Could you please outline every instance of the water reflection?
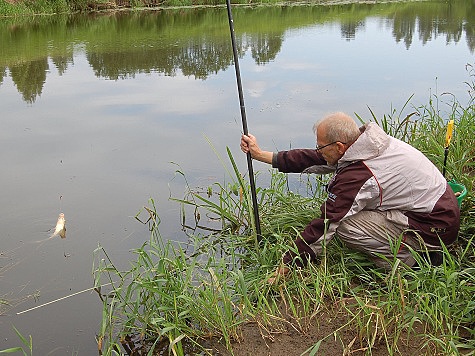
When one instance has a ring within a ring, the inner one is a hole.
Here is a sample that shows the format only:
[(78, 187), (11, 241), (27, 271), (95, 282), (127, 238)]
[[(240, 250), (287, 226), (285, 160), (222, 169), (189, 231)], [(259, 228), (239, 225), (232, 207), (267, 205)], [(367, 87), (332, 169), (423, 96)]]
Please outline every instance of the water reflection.
[[(1, 50), (0, 55), (0, 85), (8, 73), (25, 102), (32, 103), (41, 95), (47, 80), (48, 72), (54, 67), (62, 76), (74, 62), (74, 56), (81, 52), (87, 53), (87, 60), (96, 77), (115, 80), (133, 77), (137, 74), (154, 72), (169, 76), (181, 74), (203, 80), (233, 64), (225, 8), (207, 9), (165, 10), (111, 13), (107, 14), (41, 17), (21, 20), (4, 19), (0, 25)], [(460, 41), (464, 37), (472, 54), (475, 47), (475, 3), (466, 1), (440, 2), (439, 1), (399, 4), (353, 4), (334, 6), (283, 6), (268, 8), (237, 8), (233, 10), (236, 27), (236, 38), (240, 57), (249, 49), (255, 62), (260, 65), (273, 61), (280, 52), (286, 31), (334, 21), (336, 16), (342, 13), (339, 23), (342, 38), (352, 41), (364, 28), (366, 21), (373, 16), (380, 18), (381, 25), (392, 29), (394, 40), (405, 44), (408, 49), (417, 36), (423, 44), (440, 36), (445, 36), (447, 43)]]
[(19, 92), (22, 94), (24, 100), (31, 103), (35, 101), (36, 97), (41, 95), (46, 79), (46, 74), (49, 67), (47, 58), (16, 64), (9, 67), (10, 76), (17, 87)]
[[(15, 346), (17, 338), (10, 325), (14, 325), (25, 335), (33, 334), (35, 354), (96, 354), (94, 335), (100, 327), (101, 306), (97, 296), (88, 293), (20, 315), (16, 313), (91, 287), (91, 254), (100, 243), (118, 264), (128, 265), (134, 258), (128, 251), (139, 246), (149, 238), (149, 229), (135, 220), (134, 215), (151, 197), (155, 200), (162, 223), (161, 232), (165, 238), (182, 241), (187, 237), (180, 231), (180, 207), (168, 197), (182, 198), (186, 184), (176, 170), (183, 171), (190, 187), (204, 187), (228, 179), (216, 152), (226, 161), (226, 147), (230, 149), (245, 176), (245, 159), (238, 147), (241, 125), (226, 10), (222, 8), (125, 12), (88, 16), (51, 16), (26, 20), (1, 19), (0, 25), (0, 103), (4, 111), (0, 118), (0, 160), (5, 168), (0, 178), (2, 193), (0, 263), (0, 349)], [(369, 120), (368, 105), (378, 117), (387, 113), (390, 104), (399, 110), (411, 94), (415, 94), (414, 105), (424, 104), (435, 77), (441, 91), (465, 94), (457, 89), (467, 78), (463, 66), (474, 58), (467, 46), (474, 39), (468, 27), (473, 13), (466, 1), (459, 6), (426, 1), (419, 3), (325, 6), (235, 8), (234, 13), (250, 132), (258, 136), (262, 147), (271, 150), (314, 145), (311, 127), (314, 119), (334, 109), (357, 113)], [(48, 237), (60, 211), (67, 217), (67, 239), (51, 239), (43, 244), (35, 243)], [(256, 165), (258, 187), (268, 186), (267, 166)], [(6, 314), (2, 309), (2, 297), (12, 301)]]

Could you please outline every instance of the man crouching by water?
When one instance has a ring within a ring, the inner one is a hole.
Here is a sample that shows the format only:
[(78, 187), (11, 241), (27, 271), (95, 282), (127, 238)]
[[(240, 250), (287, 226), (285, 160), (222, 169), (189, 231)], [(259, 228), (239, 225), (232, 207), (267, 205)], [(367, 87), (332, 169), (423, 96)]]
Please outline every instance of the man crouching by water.
[(321, 207), (321, 215), (310, 222), (295, 241), (299, 255), (289, 251), (284, 254), (282, 266), (277, 269), (271, 283), (280, 275), (285, 275), (293, 263), (300, 266), (309, 261), (315, 260), (321, 251), (324, 243), (330, 241), (336, 233), (341, 241), (349, 248), (366, 254), (377, 266), (387, 268), (393, 257), (390, 240), (394, 241), (402, 236), (402, 243), (397, 253), (397, 258), (410, 267), (415, 266), (415, 260), (411, 254), (408, 245), (416, 251), (427, 250), (441, 250), (441, 242), (447, 246), (456, 240), (460, 224), (460, 213), (455, 195), (440, 171), (419, 151), (408, 144), (387, 135), (376, 123), (368, 123), (359, 128), (353, 119), (340, 111), (330, 115), (317, 122), (313, 128), (316, 138), (316, 149), (294, 149), (275, 153), (261, 150), (255, 137), (249, 134), (241, 137), (241, 151), (250, 153), (252, 158), (269, 164), (285, 173), (335, 173), (328, 186), (328, 197)]

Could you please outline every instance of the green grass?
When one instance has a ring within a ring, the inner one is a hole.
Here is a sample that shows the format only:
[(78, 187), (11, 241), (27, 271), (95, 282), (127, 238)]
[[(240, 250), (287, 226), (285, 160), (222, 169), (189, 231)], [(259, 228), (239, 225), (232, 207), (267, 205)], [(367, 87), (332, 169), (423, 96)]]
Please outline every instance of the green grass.
[[(223, 0), (129, 0), (127, 1), (119, 0), (18, 0), (12, 1), (0, 0), (0, 16), (14, 16), (38, 14), (70, 13), (79, 12), (102, 11), (108, 11), (115, 10), (119, 8), (128, 8), (132, 9), (158, 7), (205, 6), (224, 6), (226, 2)], [(304, 4), (300, 1), (260, 0), (231, 0), (232, 5), (257, 6), (263, 5), (290, 4)], [(345, 1), (319, 0), (311, 0), (303, 3), (308, 4), (330, 4), (334, 5), (340, 3), (345, 4), (349, 3)], [(351, 22), (359, 19), (351, 11), (346, 15)], [(464, 17), (464, 10), (460, 10), (460, 6), (457, 4), (454, 14), (458, 16), (460, 12)], [(355, 3), (366, 3), (366, 1), (360, 1), (356, 0)], [(266, 21), (274, 21), (270, 16)], [(254, 26), (262, 26), (262, 24), (254, 23)], [(333, 12), (327, 9), (324, 12), (328, 11)], [(389, 0), (395, 2), (395, 0)]]
[[(130, 1), (103, 0), (19, 0), (12, 4), (4, 0), (0, 0), (0, 16), (13, 16), (39, 14), (49, 14), (75, 12), (82, 12), (104, 10), (113, 10), (120, 7), (133, 8), (156, 7), (205, 6), (225, 5), (225, 2), (220, 0), (128, 0)], [(276, 4), (276, 0), (255, 1), (241, 0), (232, 1), (233, 4), (240, 4), (244, 5), (255, 4)]]
[(19, 1), (14, 4), (12, 4), (4, 0), (0, 0), (0, 16), (15, 16), (22, 15), (45, 14), (52, 14), (69, 12), (70, 8), (67, 0), (27, 0)]
[(21, 353), (25, 356), (29, 355), (33, 355), (33, 344), (31, 335), (27, 338), (24, 336), (13, 326), (14, 330), (21, 342), (23, 344), (27, 351), (22, 347), (16, 347), (0, 350), (0, 354), (3, 353), (7, 354), (8, 353), (17, 353), (15, 354)]
[[(153, 200), (136, 218), (150, 225), (151, 239), (134, 251), (135, 259), (128, 270), (120, 271), (101, 246), (95, 251), (96, 263), (93, 268), (96, 286), (112, 282), (112, 287), (100, 289), (103, 306), (103, 321), (98, 339), (105, 354), (120, 354), (121, 348), (134, 347), (130, 340), (135, 340), (147, 350), (160, 350), (176, 355), (207, 352), (210, 338), (217, 340), (232, 354), (233, 341), (241, 340), (242, 324), (252, 321), (266, 336), (289, 327), (303, 334), (317, 324), (321, 313), (331, 313), (336, 304), (346, 319), (308, 349), (306, 354), (317, 354), (325, 341), (339, 339), (346, 351), (359, 348), (369, 355), (375, 346), (384, 347), (389, 355), (401, 353), (401, 347), (409, 340), (418, 340), (421, 353), (459, 354), (475, 352), (475, 261), (473, 175), (475, 117), (474, 70), (468, 65), (470, 100), (465, 105), (450, 96), (433, 94), (426, 106), (410, 109), (410, 99), (403, 110), (394, 111), (380, 119), (371, 117), (388, 132), (420, 149), (442, 170), (446, 121), (454, 118), (456, 126), (447, 164), (447, 178), (456, 180), (467, 186), (469, 193), (461, 205), (462, 225), (458, 242), (445, 250), (442, 266), (432, 267), (420, 255), (414, 254), (421, 269), (415, 270), (403, 268), (396, 259), (390, 261), (393, 267), (389, 272), (378, 269), (360, 254), (349, 251), (336, 240), (326, 247), (318, 262), (303, 269), (296, 269), (275, 287), (265, 282), (279, 263), (282, 253), (290, 247), (296, 235), (316, 213), (324, 197), (321, 188), (327, 177), (301, 177), (299, 192), (290, 192), (287, 175), (272, 171), (268, 188), (257, 188), (263, 240), (257, 242), (247, 182), (240, 174), (228, 149), (226, 160), (217, 155), (227, 173), (227, 182), (216, 183), (205, 189), (196, 189), (187, 185), (185, 173), (179, 168), (177, 175), (183, 177), (187, 190), (183, 198), (173, 198), (182, 208), (182, 224), (190, 239), (184, 244), (161, 237), (159, 219)], [(347, 329), (355, 332), (354, 340), (345, 344), (344, 336)], [(397, 252), (398, 242), (393, 247)]]
[(30, 12), (26, 5), (22, 4), (10, 4), (9, 2), (2, 0), (0, 0), (0, 15), (5, 16), (14, 16), (18, 15), (29, 14)]

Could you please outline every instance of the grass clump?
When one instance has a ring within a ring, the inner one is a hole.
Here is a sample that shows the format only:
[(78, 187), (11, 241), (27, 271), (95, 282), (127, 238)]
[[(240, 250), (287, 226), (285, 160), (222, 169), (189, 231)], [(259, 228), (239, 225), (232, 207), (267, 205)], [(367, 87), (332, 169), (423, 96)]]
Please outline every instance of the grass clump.
[(0, 14), (3, 16), (12, 16), (29, 13), (27, 7), (22, 4), (13, 4), (9, 2), (5, 1), (0, 1)]
[(22, 335), (18, 330), (18, 329), (13, 326), (13, 328), (18, 337), (23, 345), (24, 345), (25, 349), (22, 347), (16, 347), (0, 350), (0, 353), (22, 353), (24, 356), (33, 355), (33, 344), (31, 335), (30, 334), (28, 338)]
[[(456, 128), (447, 163), (447, 179), (453, 179), (465, 185), (470, 191), (461, 206), (462, 225), (458, 242), (444, 250), (442, 265), (435, 267), (430, 265), (424, 255), (414, 253), (419, 269), (406, 269), (394, 258), (390, 272), (379, 269), (360, 254), (348, 250), (336, 239), (324, 249), (319, 262), (302, 269), (294, 269), (289, 276), (274, 286), (265, 282), (280, 262), (282, 253), (291, 247), (296, 234), (319, 212), (319, 206), (325, 197), (322, 188), (327, 178), (301, 176), (296, 186), (287, 175), (271, 171), (269, 187), (257, 189), (263, 239), (258, 242), (255, 232), (248, 185), (238, 170), (228, 149), (228, 157), (232, 168), (228, 170), (229, 182), (212, 184), (208, 189), (196, 190), (187, 185), (187, 193), (183, 199), (174, 199), (182, 205), (182, 224), (190, 239), (185, 244), (165, 239), (159, 233), (160, 221), (153, 201), (136, 217), (143, 221), (142, 214), (146, 214), (151, 233), (150, 240), (134, 251), (136, 259), (125, 272), (119, 269), (101, 246), (96, 250), (95, 283), (103, 302), (103, 323), (98, 337), (99, 349), (108, 354), (119, 354), (123, 348), (127, 352), (166, 352), (176, 355), (219, 352), (233, 354), (245, 336), (245, 326), (251, 323), (266, 340), (275, 340), (276, 334), (291, 330), (295, 333), (318, 335), (318, 341), (302, 346), (298, 353), (312, 355), (329, 352), (324, 348), (336, 340), (341, 354), (356, 352), (367, 354), (383, 350), (385, 354), (475, 354), (475, 237), (473, 182), (475, 116), (473, 70), (468, 66), (471, 79), (468, 104), (462, 104), (450, 96), (432, 96), (428, 105), (416, 108), (409, 114), (404, 116), (395, 111), (380, 119), (373, 117), (387, 132), (415, 146), (423, 152), (442, 170), (444, 151), (445, 128), (448, 119), (454, 119)], [(442, 100), (446, 97), (452, 98), (446, 105)], [(178, 174), (186, 180), (185, 174), (179, 170)], [(395, 242), (395, 252), (400, 246)]]
[[(126, 8), (130, 9), (139, 8), (166, 7), (195, 6), (215, 6), (225, 4), (220, 0), (0, 0), (0, 16), (16, 16), (23, 15), (46, 14), (82, 12), (107, 11), (115, 10), (119, 8)], [(257, 1), (237, 0), (232, 3), (244, 5), (268, 3), (269, 4), (276, 4), (276, 0)]]
[[(218, 218), (220, 226), (219, 232), (201, 234), (197, 232), (200, 228), (196, 210), (191, 216), (194, 226), (183, 224), (194, 231), (186, 245), (162, 240), (153, 200), (146, 210), (150, 217), (151, 239), (134, 252), (138, 259), (127, 272), (119, 271), (101, 247), (97, 248), (98, 264), (94, 267), (97, 287), (105, 282), (113, 284), (113, 288), (106, 293), (100, 291), (104, 304), (104, 316), (100, 339), (107, 353), (118, 350), (120, 346), (131, 349), (125, 340), (132, 336), (140, 339), (143, 347), (168, 349), (175, 354), (183, 354), (184, 347), (202, 349), (202, 341), (219, 336), (227, 349), (232, 349), (232, 342), (240, 339), (239, 326), (250, 319), (262, 318), (261, 323), (265, 325), (271, 322), (278, 309), (277, 303), (269, 296), (275, 292), (266, 284), (264, 276), (270, 274), (288, 242), (278, 233), (268, 237), (257, 249), (255, 236), (252, 236), (252, 224), (245, 196), (239, 182), (244, 183), (241, 177), (236, 182), (225, 185), (217, 184), (209, 197), (190, 190), (186, 199), (180, 200), (185, 206), (207, 210), (208, 218)], [(285, 175), (274, 174), (270, 190), (278, 191), (285, 183)], [(314, 208), (315, 200), (294, 195), (295, 202), (309, 210)], [(261, 201), (281, 199), (276, 195), (271, 197), (267, 190), (260, 190)], [(115, 318), (120, 315), (121, 322), (116, 326)], [(282, 229), (292, 229), (284, 224)]]
[(69, 12), (70, 8), (67, 0), (22, 0), (20, 1), (0, 1), (0, 16), (34, 15), (35, 14), (52, 14)]

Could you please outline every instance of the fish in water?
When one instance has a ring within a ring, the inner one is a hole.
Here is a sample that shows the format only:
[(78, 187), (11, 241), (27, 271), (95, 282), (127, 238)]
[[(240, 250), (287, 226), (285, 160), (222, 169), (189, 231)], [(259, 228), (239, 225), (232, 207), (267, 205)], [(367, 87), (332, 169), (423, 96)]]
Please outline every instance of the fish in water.
[(65, 218), (63, 213), (60, 213), (55, 227), (55, 230), (51, 237), (58, 235), (62, 238), (66, 238), (66, 231), (65, 222)]

